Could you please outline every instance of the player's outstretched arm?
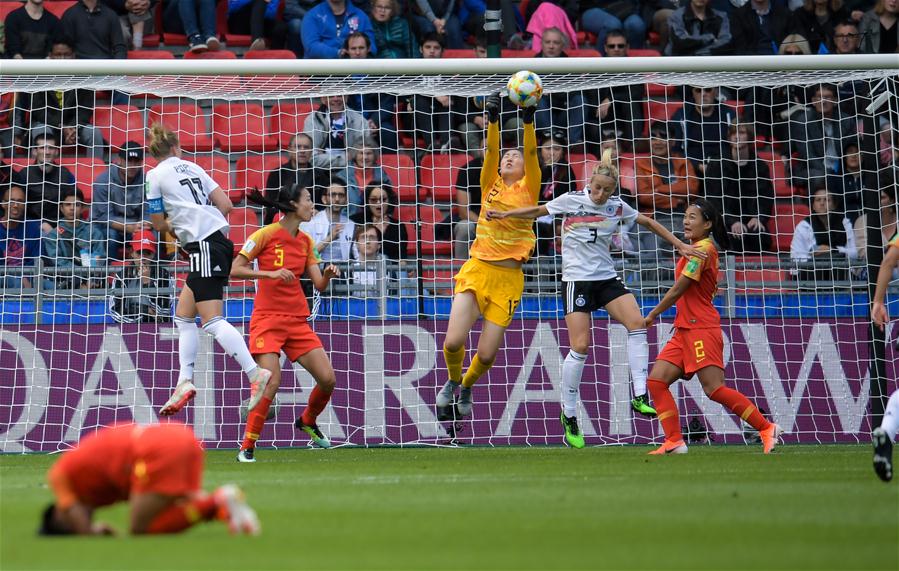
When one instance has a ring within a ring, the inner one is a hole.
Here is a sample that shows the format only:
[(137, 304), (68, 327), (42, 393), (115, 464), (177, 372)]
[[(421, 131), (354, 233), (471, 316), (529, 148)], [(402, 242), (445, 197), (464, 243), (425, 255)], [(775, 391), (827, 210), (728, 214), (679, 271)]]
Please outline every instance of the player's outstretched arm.
[(666, 228), (653, 219), (642, 214), (637, 217), (636, 222), (667, 241), (675, 247), (681, 255), (688, 258), (697, 257), (703, 260), (707, 258), (707, 254), (703, 250), (687, 244), (679, 239)]
[(644, 320), (644, 324), (647, 328), (654, 322), (656, 318), (669, 308), (674, 305), (681, 296), (696, 282), (688, 276), (681, 276), (668, 291), (653, 310), (651, 310)]
[(329, 264), (322, 272), (317, 264), (313, 264), (307, 267), (307, 274), (315, 287), (320, 293), (326, 290), (331, 279), (340, 276), (340, 271), (335, 265)]
[(539, 206), (518, 208), (506, 211), (490, 210), (486, 211), (486, 217), (488, 220), (508, 218), (533, 219), (546, 215), (548, 215), (548, 209), (543, 205)]
[(892, 276), (893, 271), (899, 262), (899, 248), (895, 247), (890, 247), (885, 255), (878, 272), (877, 283), (873, 299), (871, 313), (873, 321), (882, 331), (886, 323), (890, 320), (885, 304), (886, 291)]
[(237, 255), (233, 262), (230, 274), (230, 277), (237, 279), (277, 279), (286, 282), (291, 282), (296, 280), (296, 276), (291, 270), (284, 268), (272, 271), (260, 270), (253, 269), (248, 258), (241, 253)]

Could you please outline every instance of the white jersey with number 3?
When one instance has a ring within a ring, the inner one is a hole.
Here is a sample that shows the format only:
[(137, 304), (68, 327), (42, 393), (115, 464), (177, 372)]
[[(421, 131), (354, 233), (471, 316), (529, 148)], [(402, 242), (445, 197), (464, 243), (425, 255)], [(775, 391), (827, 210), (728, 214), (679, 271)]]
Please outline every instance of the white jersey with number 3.
[(640, 214), (617, 196), (612, 196), (603, 205), (597, 205), (590, 197), (588, 189), (577, 191), (571, 191), (544, 204), (551, 215), (562, 215), (562, 260), (564, 281), (598, 281), (618, 277), (610, 251), (610, 243), (613, 236), (618, 232), (620, 224), (631, 225)]
[(146, 198), (149, 200), (161, 198), (167, 216), (176, 236), (182, 244), (200, 241), (217, 231), (228, 227), (228, 222), (220, 210), (210, 203), (210, 194), (218, 186), (202, 168), (191, 162), (175, 157), (169, 157), (148, 172), (146, 178)]

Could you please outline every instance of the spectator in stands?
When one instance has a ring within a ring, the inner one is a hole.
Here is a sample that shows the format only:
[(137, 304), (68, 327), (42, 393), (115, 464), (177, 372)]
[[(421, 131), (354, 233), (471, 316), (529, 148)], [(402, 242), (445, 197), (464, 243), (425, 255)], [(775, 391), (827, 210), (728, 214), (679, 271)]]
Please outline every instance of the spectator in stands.
[(118, 16), (112, 8), (98, 0), (79, 0), (76, 4), (67, 9), (63, 16), (60, 24), (62, 33), (73, 41), (75, 53), (78, 59), (125, 59), (127, 55), (127, 48)]
[(861, 166), (861, 156), (857, 141), (849, 140), (842, 150), (842, 156), (841, 167), (838, 173), (827, 176), (827, 187), (829, 191), (839, 198), (844, 206), (845, 215), (854, 223), (862, 212), (862, 192), (863, 186)]
[(794, 11), (791, 26), (793, 32), (801, 34), (808, 40), (812, 53), (827, 53), (833, 44), (834, 24), (849, 16), (842, 8), (843, 0), (804, 0), (803, 5)]
[(705, 193), (723, 215), (724, 223), (735, 251), (747, 253), (771, 252), (772, 237), (768, 229), (775, 198), (769, 166), (755, 155), (755, 129), (749, 124), (731, 125), (728, 131), (729, 151), (723, 158), (712, 161), (705, 172)]
[[(103, 233), (99, 225), (83, 219), (82, 214), (86, 205), (85, 198), (81, 190), (69, 185), (63, 192), (60, 208), (60, 219), (57, 228), (44, 236), (43, 241), (44, 253), (49, 262), (58, 268), (97, 267), (102, 264), (107, 255)], [(91, 281), (85, 274), (75, 274), (70, 277), (58, 274), (55, 285), (57, 289), (86, 289), (91, 287)]]
[[(419, 94), (415, 94), (412, 98), (412, 106), (414, 113), (414, 119), (416, 144), (419, 139), (424, 140), (426, 151), (446, 151), (451, 148), (450, 137), (450, 122), (453, 103), (452, 98), (447, 95), (434, 96)], [(421, 56), (425, 59), (439, 59), (443, 57), (444, 47), (442, 36), (433, 31), (424, 37), (420, 47)]]
[(736, 112), (719, 101), (719, 91), (717, 87), (692, 86), (690, 90), (692, 101), (685, 101), (685, 105), (672, 116), (671, 121), (678, 142), (677, 149), (685, 154), (700, 175), (704, 172), (708, 162), (722, 157), (729, 125), (736, 120)]
[(840, 22), (834, 27), (833, 41), (834, 45), (833, 53), (840, 55), (855, 54), (860, 53), (861, 38), (859, 31), (858, 24), (852, 20), (848, 19)]
[[(477, 38), (483, 36), (484, 15), (487, 7), (486, 0), (458, 0), (458, 16), (463, 30), (471, 37)], [(500, 0), (502, 32), (502, 45), (508, 45), (510, 49), (517, 49), (508, 43), (518, 41), (512, 39), (516, 37), (521, 38), (519, 32), (524, 23), (519, 24), (520, 15), (514, 0)], [(539, 4), (538, 0), (531, 2)]]
[(360, 112), (346, 108), (344, 96), (340, 95), (322, 96), (320, 106), (306, 117), (303, 132), (313, 140), (313, 166), (321, 168), (332, 169), (347, 167), (349, 151), (363, 148), (363, 139), (371, 136), (368, 122)]
[(6, 57), (17, 59), (42, 59), (48, 56), (50, 52), (52, 39), (56, 36), (59, 24), (59, 19), (49, 11), (44, 9), (43, 0), (26, 0), (23, 6), (9, 13), (5, 21), (5, 35)]
[(643, 0), (640, 2), (643, 20), (651, 31), (658, 33), (659, 37), (658, 45), (663, 48), (668, 45), (669, 39), (669, 19), (671, 15), (679, 6), (679, 0)]
[(377, 54), (374, 32), (370, 21), (367, 15), (348, 0), (326, 0), (308, 11), (302, 22), (302, 39), (305, 58), (318, 59), (336, 59), (342, 57), (344, 50), (343, 46), (347, 37), (353, 32), (360, 31), (368, 35), (373, 44), (372, 53)]
[(323, 262), (349, 261), (354, 233), (354, 223), (346, 214), (347, 198), (346, 184), (334, 177), (322, 197), (325, 208), (317, 213), (309, 222), (303, 222), (299, 227), (311, 235)]
[(899, 35), (899, 0), (878, 0), (874, 8), (864, 14), (860, 26), (860, 31), (863, 38), (862, 49), (863, 53), (896, 53), (899, 48), (897, 44), (897, 35)]
[(780, 44), (790, 31), (791, 12), (785, 7), (774, 0), (751, 0), (731, 13), (730, 18), (734, 50), (737, 55), (777, 55)]
[[(361, 94), (347, 94), (346, 107), (360, 112), (367, 121), (371, 134), (376, 134), (381, 147), (392, 152), (396, 152), (398, 145), (398, 136), (394, 118), (396, 113), (397, 101), (396, 95), (380, 92)], [(348, 36), (344, 48), (348, 59), (367, 59), (371, 57), (371, 40), (367, 34), (360, 32), (354, 32)]]
[[(155, 258), (157, 250), (155, 234), (147, 230), (136, 233), (128, 246), (128, 255), (125, 265), (113, 275), (111, 287), (113, 291), (109, 301), (110, 314), (118, 323), (158, 323), (171, 321), (172, 294), (152, 291), (157, 288), (172, 288), (171, 279), (163, 272)], [(127, 293), (115, 290), (133, 290)]]
[[(852, 223), (838, 210), (836, 198), (822, 185), (813, 190), (811, 204), (811, 215), (797, 224), (791, 241), (790, 256), (792, 260), (800, 262), (815, 261), (825, 265), (827, 261), (836, 261), (842, 258), (855, 259), (858, 255)], [(848, 276), (848, 272), (830, 267), (821, 267), (816, 263), (814, 270), (799, 270), (798, 280), (833, 280), (844, 279)]]
[[(541, 167), (541, 188), (538, 200), (538, 205), (542, 205), (569, 192), (577, 190), (577, 181), (568, 159), (568, 143), (563, 131), (559, 130), (538, 133), (539, 152), (538, 157)], [(535, 220), (538, 254), (545, 255), (551, 255), (555, 236), (555, 223), (552, 214)]]
[(353, 253), (354, 259), (359, 263), (353, 265), (348, 273), (350, 283), (357, 285), (365, 286), (362, 292), (354, 292), (355, 297), (361, 295), (367, 297), (381, 295), (381, 280), (385, 278), (389, 294), (393, 294), (393, 289), (401, 286), (400, 295), (413, 295), (417, 293), (414, 286), (414, 282), (408, 281), (408, 275), (406, 271), (396, 269), (395, 264), (387, 265), (390, 259), (382, 250), (382, 246), (385, 250), (388, 244), (388, 239), (375, 224), (357, 224), (355, 228)]
[(295, 53), (297, 58), (302, 58), (304, 54), (302, 35), (302, 22), (309, 11), (319, 4), (319, 0), (285, 0), (284, 8), (282, 18), (287, 27), (286, 47)]
[(57, 137), (50, 129), (32, 132), (31, 157), (34, 163), (13, 175), (13, 182), (25, 190), (27, 202), (29, 218), (41, 221), (42, 231), (46, 233), (55, 227), (59, 219), (59, 206), (63, 190), (68, 186), (75, 184), (75, 176), (67, 169), (58, 165), (60, 150)]
[(351, 217), (357, 228), (372, 226), (378, 229), (380, 237), (379, 241), (383, 244), (381, 249), (386, 257), (392, 260), (402, 260), (408, 257), (407, 247), (409, 240), (405, 224), (395, 218), (396, 194), (388, 183), (376, 182), (365, 187), (364, 209)]
[(353, 150), (352, 159), (346, 170), (346, 176), (348, 195), (348, 213), (351, 217), (363, 209), (363, 191), (371, 184), (392, 184), (392, 182), (384, 172), (380, 162), (380, 152), (374, 140), (365, 138), (361, 149)]
[[(651, 156), (636, 159), (637, 184), (637, 202), (640, 211), (649, 215), (675, 235), (682, 233), (684, 213), (689, 200), (698, 193), (699, 181), (689, 160), (676, 150), (672, 127), (667, 122), (657, 121), (650, 125), (650, 144)], [(650, 256), (673, 251), (664, 240), (653, 238), (657, 235), (647, 231), (638, 230), (639, 249), (641, 254)]]
[(22, 186), (15, 183), (4, 187), (0, 199), (0, 267), (0, 288), (32, 288), (32, 281), (30, 277), (5, 271), (3, 268), (16, 268), (34, 265), (41, 254), (41, 226), (38, 220), (26, 219), (26, 195)]
[(454, 241), (454, 258), (464, 260), (468, 259), (470, 244), (475, 239), (477, 222), (480, 213), (482, 196), (481, 197), (480, 176), (484, 161), (483, 135), (477, 135), (474, 131), (469, 134), (477, 138), (479, 144), (470, 144), (469, 148), (472, 159), (458, 171), (455, 186), (455, 203), (457, 208), (458, 216), (453, 229)]
[(709, 0), (691, 0), (688, 4), (674, 11), (669, 18), (669, 42), (665, 48), (665, 55), (686, 56), (715, 55), (726, 54), (732, 52), (730, 22), (727, 13), (709, 8)]
[(793, 33), (785, 37), (780, 46), (778, 53), (780, 55), (811, 55), (811, 48), (807, 39), (800, 34)]
[[(894, 184), (887, 184), (882, 187), (880, 194), (880, 226), (883, 246), (886, 251), (889, 240), (899, 231), (897, 221), (896, 188)], [(854, 223), (854, 234), (858, 257), (861, 261), (866, 259), (867, 249), (868, 222), (866, 214), (861, 214)], [(894, 274), (894, 279), (899, 276), (899, 269)]]
[(12, 170), (11, 165), (4, 163), (4, 151), (5, 147), (2, 145), (0, 145), (0, 188), (4, 187), (11, 183), (12, 177)]
[[(589, 151), (598, 156), (602, 154), (595, 151), (604, 139), (615, 138), (625, 141), (628, 148), (633, 148), (635, 137), (642, 135), (645, 129), (644, 112), (644, 103), (647, 99), (645, 84), (635, 83), (633, 84), (601, 88), (597, 90), (588, 90), (585, 94), (587, 122), (585, 126), (585, 135)], [(627, 57), (629, 48), (627, 37), (621, 30), (612, 30), (607, 32), (603, 48), (606, 57)]]
[(143, 168), (144, 150), (141, 144), (129, 140), (112, 159), (109, 168), (97, 178), (93, 185), (92, 219), (104, 232), (109, 242), (109, 257), (119, 259), (128, 238), (132, 233), (151, 229), (148, 213), (144, 212), (144, 186), (145, 182)]
[(149, 35), (155, 33), (155, 9), (157, 0), (103, 0), (118, 14), (125, 43), (135, 49), (141, 49), (143, 45), (143, 39), (145, 35)]
[(455, 10), (456, 0), (414, 0), (414, 4), (410, 3), (411, 9), (410, 18), (422, 43), (428, 35), (435, 33), (444, 38), (444, 45), (452, 49), (460, 49), (464, 47), (461, 29), (461, 24)]
[(379, 58), (389, 59), (417, 57), (418, 53), (417, 41), (412, 33), (409, 23), (400, 12), (397, 0), (374, 0), (372, 7), (372, 24), (375, 40), (376, 51)]
[[(279, 169), (269, 172), (264, 191), (265, 197), (274, 197), (283, 186), (295, 183), (311, 191), (314, 187), (315, 172), (312, 165), (313, 145), (311, 137), (303, 132), (293, 136), (287, 146), (287, 161), (281, 165)], [(277, 212), (274, 208), (264, 207), (263, 212), (263, 220), (266, 225), (272, 223)], [(314, 198), (316, 193), (311, 192)]]
[(633, 2), (617, 0), (587, 0), (579, 3), (581, 27), (597, 36), (596, 49), (602, 52), (605, 46), (608, 32), (614, 30), (620, 33), (624, 33), (628, 43), (636, 48), (642, 48), (644, 44), (647, 26), (640, 14), (640, 6), (638, 2)]
[[(71, 89), (62, 91), (49, 91), (18, 94), (15, 112), (16, 138), (22, 140), (26, 132), (39, 133), (49, 129), (64, 146), (77, 146), (78, 153), (100, 159), (106, 156), (106, 143), (100, 130), (91, 123), (96, 97), (95, 91), (87, 89)], [(70, 41), (62, 37), (58, 37), (51, 41), (52, 47), (49, 59), (71, 59), (75, 55)]]
[(839, 172), (842, 146), (848, 144), (856, 131), (855, 117), (843, 117), (836, 103), (837, 89), (831, 84), (817, 84), (811, 88), (811, 105), (790, 116), (790, 151), (799, 153), (793, 171), (794, 185), (809, 188), (812, 180), (824, 179), (827, 175)]
[(269, 49), (284, 49), (287, 33), (287, 26), (278, 16), (280, 1), (266, 0), (228, 0), (228, 32), (239, 34), (247, 34), (251, 36), (252, 42), (248, 49), (252, 51)]
[[(583, 95), (578, 91), (564, 91), (559, 93), (544, 94), (539, 101), (535, 119), (535, 125), (538, 130), (558, 128), (566, 130), (569, 143), (573, 145), (584, 142), (584, 102)], [(563, 32), (557, 28), (548, 28), (543, 32), (542, 41), (542, 50), (535, 57), (551, 58), (560, 57), (568, 57), (564, 50), (567, 45), (567, 38)]]
[(201, 53), (207, 51), (217, 51), (222, 47), (218, 35), (216, 17), (216, 5), (218, 0), (163, 0), (163, 27), (167, 32), (182, 33), (187, 36), (190, 50), (195, 53)]

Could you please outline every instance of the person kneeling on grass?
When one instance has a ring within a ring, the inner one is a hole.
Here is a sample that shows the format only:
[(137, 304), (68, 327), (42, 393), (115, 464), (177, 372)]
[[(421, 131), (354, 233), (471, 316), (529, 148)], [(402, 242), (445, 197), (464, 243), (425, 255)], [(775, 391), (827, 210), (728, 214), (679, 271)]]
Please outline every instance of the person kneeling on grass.
[(190, 428), (179, 422), (145, 426), (129, 424), (103, 428), (83, 439), (76, 448), (64, 453), (48, 472), (48, 481), (56, 500), (43, 511), (39, 531), (40, 535), (113, 535), (116, 531), (107, 524), (93, 521), (93, 512), (98, 508), (121, 502), (130, 503), (130, 533), (135, 534), (164, 534), (181, 532), (200, 522), (218, 520), (226, 522), (232, 533), (259, 534), (261, 529), (256, 513), (246, 503), (240, 489), (233, 485), (223, 485), (210, 494), (201, 489), (204, 464), (204, 450)]
[[(326, 290), (332, 278), (340, 275), (335, 265), (328, 265), (322, 273), (318, 265), (320, 261), (311, 236), (299, 228), (301, 222), (309, 221), (315, 212), (310, 191), (296, 183), (283, 186), (273, 200), (265, 197), (257, 190), (249, 194), (248, 199), (254, 203), (279, 210), (284, 215), (279, 221), (264, 227), (250, 236), (234, 261), (231, 271), (232, 278), (257, 280), (257, 291), (250, 323), (250, 350), (260, 367), (272, 371), (272, 375), (257, 406), (249, 412), (244, 439), (237, 458), (241, 462), (255, 462), (255, 447), (280, 383), (280, 355), (283, 350), (290, 361), (298, 363), (312, 375), (317, 384), (310, 394), (305, 410), (295, 423), (295, 427), (308, 434), (316, 445), (322, 448), (330, 448), (330, 443), (317, 426), (316, 419), (329, 401), (335, 386), (335, 373), (320, 340), (309, 324), (310, 310), (299, 280), (305, 273), (319, 292)], [(257, 270), (250, 267), (253, 260), (257, 261)]]
[[(892, 477), (892, 464), (893, 442), (899, 432), (899, 390), (895, 390), (890, 396), (884, 414), (881, 425), (872, 431), (872, 440), (874, 447), (873, 465), (876, 474), (884, 481), (890, 481)], [(871, 313), (874, 324), (882, 330), (890, 319), (885, 303), (886, 291), (894, 269), (899, 263), (899, 232), (889, 241), (887, 252), (883, 259), (878, 274), (876, 289), (872, 303)]]
[(704, 260), (698, 257), (683, 257), (678, 261), (675, 271), (676, 282), (644, 320), (647, 328), (666, 310), (676, 303), (675, 332), (658, 356), (646, 382), (665, 435), (665, 443), (649, 454), (682, 454), (688, 451), (683, 438), (676, 404), (668, 387), (680, 378), (689, 378), (696, 373), (705, 393), (710, 399), (723, 405), (759, 431), (765, 455), (773, 450), (782, 431), (778, 425), (767, 420), (753, 403), (739, 392), (724, 385), (723, 337), (719, 315), (712, 302), (718, 290), (718, 247), (726, 249), (730, 243), (721, 215), (709, 201), (699, 198), (686, 209), (684, 221), (684, 236), (695, 247), (707, 253)]

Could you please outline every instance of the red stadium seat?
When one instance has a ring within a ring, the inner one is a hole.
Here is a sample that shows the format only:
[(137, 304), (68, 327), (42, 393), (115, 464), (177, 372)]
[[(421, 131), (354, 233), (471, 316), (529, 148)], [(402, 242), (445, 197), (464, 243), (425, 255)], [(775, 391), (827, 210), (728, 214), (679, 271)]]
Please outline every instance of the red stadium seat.
[(212, 110), (212, 128), (215, 144), (225, 152), (235, 152), (277, 150), (278, 146), (277, 141), (266, 134), (265, 118), (266, 114), (262, 106), (258, 104), (246, 104), (230, 102), (215, 105)]
[[(763, 263), (773, 267), (734, 269), (735, 280), (737, 284), (743, 284), (743, 288), (738, 286), (737, 291), (741, 293), (771, 293), (785, 290), (783, 286), (791, 281), (789, 271), (779, 269), (779, 258), (775, 256), (764, 256), (746, 255), (737, 257), (737, 263), (743, 262), (750, 263)], [(750, 286), (745, 282), (757, 282)]]
[(183, 103), (162, 103), (154, 105), (150, 108), (147, 124), (151, 126), (158, 121), (177, 133), (182, 149), (189, 152), (196, 152), (211, 151), (213, 147), (213, 141), (210, 137), (205, 114), (195, 103), (181, 102)]
[(216, 51), (211, 51), (199, 52), (188, 51), (184, 53), (183, 58), (186, 59), (238, 59), (236, 53), (226, 50), (220, 50)]
[(77, 3), (75, 0), (57, 0), (53, 1), (44, 2), (44, 8), (49, 12), (61, 19), (66, 10)]
[(392, 182), (397, 195), (398, 202), (415, 202), (418, 196), (417, 177), (416, 167), (414, 162), (411, 157), (405, 154), (400, 153), (398, 154), (386, 154), (381, 156), (381, 163), (384, 173)]
[(134, 50), (128, 51), (128, 59), (176, 59), (173, 53), (164, 49), (160, 49), (158, 50)]
[(230, 226), (229, 239), (234, 242), (235, 254), (238, 253), (248, 237), (260, 228), (259, 216), (258, 211), (252, 208), (242, 208), (238, 207), (231, 210), (228, 215), (228, 221)]
[(97, 106), (94, 111), (91, 122), (101, 131), (105, 140), (114, 148), (119, 148), (128, 141), (136, 141), (142, 145), (146, 145), (146, 129), (143, 112), (133, 105), (112, 105), (110, 106)]
[(642, 48), (630, 48), (627, 55), (630, 57), (661, 57), (661, 53), (654, 49)]
[(589, 153), (585, 154), (574, 153), (569, 155), (569, 163), (575, 176), (576, 182), (579, 189), (586, 185), (591, 177), (593, 167), (597, 160), (596, 157)]
[(282, 148), (285, 148), (289, 143), (291, 138), (297, 134), (303, 132), (304, 124), (306, 117), (317, 105), (311, 101), (298, 101), (291, 103), (279, 102), (274, 105), (271, 110), (271, 116), (270, 133), (278, 139)]
[(473, 49), (446, 49), (443, 53), (443, 57), (453, 59), (462, 58), (466, 59), (477, 58), (476, 54)]
[(683, 107), (683, 102), (677, 101), (646, 101), (644, 110), (647, 120), (644, 135), (649, 136), (649, 127), (652, 122), (661, 120), (668, 121), (677, 111)]
[(60, 165), (68, 169), (75, 177), (77, 188), (84, 193), (86, 201), (90, 202), (92, 197), (92, 185), (99, 175), (109, 168), (107, 163), (100, 159), (82, 158), (75, 159), (69, 158), (64, 158), (60, 160)]
[(421, 255), (434, 257), (447, 256), (451, 256), (453, 251), (453, 244), (451, 240), (437, 240), (436, 236), (437, 224), (445, 224), (446, 215), (439, 209), (433, 205), (423, 204), (419, 206), (418, 214), (419, 228), (421, 243)]
[(246, 194), (255, 188), (260, 190), (264, 189), (267, 177), (270, 171), (278, 169), (284, 161), (283, 157), (279, 154), (248, 154), (238, 159), (236, 165), (236, 185), (235, 190), (243, 190)]
[(787, 164), (785, 160), (779, 153), (770, 151), (761, 151), (756, 154), (761, 159), (766, 161), (769, 167), (776, 197), (781, 198), (792, 198), (802, 193), (790, 185), (790, 179), (787, 172)]
[[(216, 23), (218, 32), (223, 35), (228, 46), (233, 47), (249, 47), (253, 38), (249, 35), (233, 34), (228, 31), (228, 2), (218, 2), (216, 8)], [(283, 3), (280, 5), (283, 7)]]
[(218, 154), (200, 154), (191, 156), (184, 156), (185, 160), (194, 162), (204, 170), (222, 189), (229, 197), (232, 203), (236, 204), (242, 200), (244, 196), (244, 189), (236, 187), (232, 180), (231, 169), (229, 161), (224, 157)]
[(271, 50), (264, 50), (248, 51), (244, 53), (244, 59), (296, 59), (296, 55), (292, 51), (284, 49), (273, 49)]
[(795, 209), (791, 212), (779, 213), (772, 217), (769, 230), (774, 236), (774, 245), (777, 250), (781, 252), (789, 252), (792, 239), (796, 225), (805, 218), (808, 214)]
[(23, 3), (17, 0), (15, 1), (6, 1), (0, 2), (0, 21), (5, 21), (8, 15), (13, 11), (22, 7), (23, 7)]
[(427, 194), (436, 202), (449, 203), (454, 202), (455, 196), (455, 186), (458, 170), (469, 162), (472, 157), (463, 153), (454, 153), (450, 154), (426, 154), (420, 165), (422, 193)]
[(602, 57), (602, 54), (598, 51), (592, 48), (581, 48), (577, 49), (566, 50), (566, 53), (571, 57)]

